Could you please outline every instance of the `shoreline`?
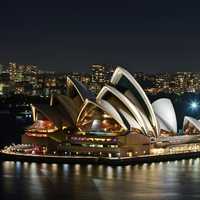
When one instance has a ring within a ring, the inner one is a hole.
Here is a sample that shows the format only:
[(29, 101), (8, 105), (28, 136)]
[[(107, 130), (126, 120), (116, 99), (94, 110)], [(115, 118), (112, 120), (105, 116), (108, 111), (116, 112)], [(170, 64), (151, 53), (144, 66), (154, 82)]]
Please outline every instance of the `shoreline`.
[(69, 164), (97, 164), (115, 166), (132, 165), (148, 163), (161, 162), (174, 161), (178, 160), (196, 158), (200, 157), (200, 151), (195, 151), (197, 152), (188, 152), (172, 154), (149, 155), (138, 156), (132, 157), (123, 157), (119, 158), (115, 157), (111, 158), (105, 157), (100, 157), (78, 156), (60, 156), (42, 155), (20, 154), (0, 152), (0, 161), (16, 161), (27, 162), (48, 163)]

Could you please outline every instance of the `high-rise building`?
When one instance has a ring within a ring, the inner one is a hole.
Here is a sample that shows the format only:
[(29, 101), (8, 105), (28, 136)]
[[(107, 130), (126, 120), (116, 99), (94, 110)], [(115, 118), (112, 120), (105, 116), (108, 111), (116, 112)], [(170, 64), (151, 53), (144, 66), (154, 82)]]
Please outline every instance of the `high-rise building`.
[(91, 75), (87, 73), (86, 74), (82, 74), (80, 78), (81, 78), (80, 81), (88, 88), (90, 88), (91, 84)]
[(0, 64), (0, 74), (4, 73), (3, 72), (3, 66), (4, 65)]
[(81, 78), (82, 74), (78, 72), (73, 72), (66, 74), (68, 75), (74, 79), (78, 81), (81, 81)]
[(115, 67), (110, 65), (102, 64), (94, 64), (90, 66), (91, 78), (91, 83), (90, 90), (94, 92), (94, 93), (98, 93), (104, 84), (109, 82), (110, 78)]
[(12, 62), (9, 62), (9, 71), (10, 79), (11, 81), (15, 81), (16, 79), (17, 70), (17, 66), (16, 63)]
[(0, 95), (5, 95), (9, 94), (9, 93), (11, 90), (13, 85), (12, 84), (10, 81), (10, 76), (9, 71), (7, 66), (5, 65), (0, 64)]

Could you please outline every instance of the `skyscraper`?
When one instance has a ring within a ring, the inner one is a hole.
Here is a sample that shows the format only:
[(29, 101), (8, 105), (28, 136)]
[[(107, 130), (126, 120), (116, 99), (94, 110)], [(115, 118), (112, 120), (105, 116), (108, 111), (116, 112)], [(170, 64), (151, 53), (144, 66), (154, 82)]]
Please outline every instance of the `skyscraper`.
[(102, 87), (104, 85), (109, 82), (110, 78), (114, 68), (115, 68), (114, 66), (103, 64), (94, 64), (90, 66), (91, 78), (91, 84), (90, 88), (94, 93), (98, 93)]
[(17, 70), (17, 66), (16, 63), (10, 62), (9, 63), (9, 71), (10, 79), (11, 81), (15, 81), (16, 77)]

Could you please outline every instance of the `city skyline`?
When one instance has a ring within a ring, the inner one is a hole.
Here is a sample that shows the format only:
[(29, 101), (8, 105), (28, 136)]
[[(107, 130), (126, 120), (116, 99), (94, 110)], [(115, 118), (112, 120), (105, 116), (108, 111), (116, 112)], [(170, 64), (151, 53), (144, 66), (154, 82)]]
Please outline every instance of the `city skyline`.
[[(54, 94), (66, 94), (66, 87), (67, 75), (74, 79), (82, 83), (87, 87), (94, 93), (97, 94), (105, 84), (109, 84), (111, 76), (116, 68), (121, 66), (110, 65), (106, 64), (95, 64), (89, 65), (87, 73), (74, 71), (61, 73), (50, 71), (46, 71), (37, 66), (30, 64), (19, 64), (14, 62), (10, 62), (5, 65), (0, 64), (0, 95), (18, 94), (22, 94), (30, 96), (47, 96)], [(134, 77), (142, 86), (147, 93), (151, 95), (155, 95), (163, 92), (166, 94), (200, 93), (200, 72), (181, 72), (167, 73), (169, 72), (156, 73), (132, 72)]]
[[(24, 66), (33, 66), (37, 68), (38, 68), (41, 73), (47, 73), (64, 74), (71, 73), (86, 74), (90, 72), (90, 67), (93, 65), (97, 65), (111, 67), (114, 69), (117, 67), (122, 67), (128, 70), (129, 69), (128, 65), (123, 65), (108, 63), (89, 63), (86, 65), (82, 66), (82, 69), (80, 70), (76, 70), (76, 68), (69, 68), (69, 70), (57, 70), (56, 68), (52, 69), (54, 68), (49, 69), (47, 66), (43, 66), (39, 65), (34, 62), (30, 63), (31, 62), (18, 62), (15, 60), (10, 59), (3, 61), (2, 59), (0, 62), (0, 71), (3, 66), (4, 70), (5, 68), (9, 67), (10, 63), (17, 64), (15, 65), (19, 67)], [(178, 73), (200, 73), (200, 72), (197, 68), (196, 71), (188, 69), (189, 70), (177, 70), (171, 71), (166, 68), (162, 71), (149, 71), (141, 70), (141, 68), (136, 68), (138, 69), (131, 68), (129, 71), (132, 73), (142, 73), (148, 75), (171, 74), (169, 75), (172, 75)]]
[(97, 4), (93, 2), (63, 2), (59, 4), (43, 1), (38, 4), (35, 2), (30, 4), (24, 1), (16, 2), (9, 4), (4, 1), (1, 6), (0, 21), (1, 32), (0, 35), (0, 60), (6, 63), (9, 59), (14, 60), (18, 63), (34, 63), (35, 65), (44, 66), (45, 70), (60, 71), (80, 71), (85, 70), (85, 67), (91, 63), (109, 63), (127, 67), (128, 71), (162, 72), (167, 68), (168, 72), (179, 71), (197, 71), (200, 65), (199, 36), (200, 29), (198, 25), (200, 20), (199, 10), (200, 6), (199, 2), (193, 3), (189, 3), (186, 1), (176, 1), (164, 3), (159, 1), (150, 2), (145, 0), (138, 2), (129, 1), (122, 3), (110, 1), (105, 4), (102, 2)]

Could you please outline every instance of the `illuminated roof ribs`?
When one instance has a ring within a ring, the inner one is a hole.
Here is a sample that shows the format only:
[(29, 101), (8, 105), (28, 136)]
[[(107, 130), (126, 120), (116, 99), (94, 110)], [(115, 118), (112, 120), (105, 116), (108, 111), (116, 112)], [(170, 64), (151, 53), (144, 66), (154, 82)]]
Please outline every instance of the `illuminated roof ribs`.
[(95, 97), (92, 92), (87, 89), (82, 83), (70, 77), (67, 77), (67, 81), (68, 97), (71, 98), (73, 100), (75, 105), (79, 107), (77, 108), (81, 108), (81, 107), (84, 102), (86, 98), (89, 99), (94, 100), (95, 98)]
[(153, 128), (155, 133), (155, 137), (158, 137), (159, 133), (160, 132), (158, 123), (154, 112), (150, 102), (148, 98), (145, 93), (141, 87), (138, 83), (130, 73), (124, 69), (120, 67), (118, 67), (113, 74), (112, 78), (111, 79), (111, 84), (118, 90), (128, 98), (143, 114), (143, 116), (147, 116), (147, 117), (151, 124)]
[(52, 122), (58, 127), (59, 127), (63, 124), (61, 124), (61, 119), (59, 114), (53, 109), (48, 105), (44, 104), (39, 104), (41, 105), (35, 105), (33, 106), (32, 104), (32, 110), (34, 110), (33, 117), (35, 120), (36, 121), (41, 119), (42, 117), (47, 119)]
[(197, 129), (200, 134), (200, 121), (192, 117), (186, 116), (184, 118), (183, 126), (184, 132), (187, 127), (188, 122), (189, 123), (193, 125), (196, 129), (196, 131)]
[(109, 103), (102, 101), (100, 105), (90, 100), (86, 99), (86, 100), (83, 106), (77, 119), (77, 128), (78, 126), (81, 131), (102, 131), (106, 132), (106, 131), (110, 132), (119, 133), (125, 132), (128, 130), (121, 117), (119, 114)]
[(117, 109), (119, 113), (121, 113), (124, 117), (129, 123), (131, 128), (139, 128), (144, 135), (152, 136), (154, 131), (149, 123), (149, 122), (147, 119), (146, 121), (144, 120), (145, 116), (142, 116), (140, 112), (130, 100), (120, 92), (118, 90), (111, 86), (104, 86), (100, 92), (97, 97), (97, 103), (99, 100), (103, 100), (107, 101), (115, 107), (115, 109)]

